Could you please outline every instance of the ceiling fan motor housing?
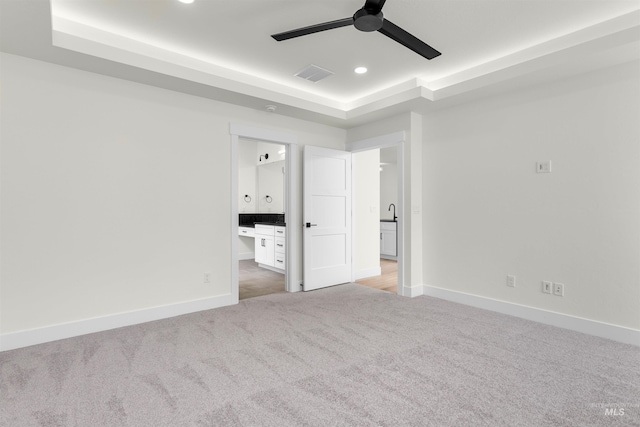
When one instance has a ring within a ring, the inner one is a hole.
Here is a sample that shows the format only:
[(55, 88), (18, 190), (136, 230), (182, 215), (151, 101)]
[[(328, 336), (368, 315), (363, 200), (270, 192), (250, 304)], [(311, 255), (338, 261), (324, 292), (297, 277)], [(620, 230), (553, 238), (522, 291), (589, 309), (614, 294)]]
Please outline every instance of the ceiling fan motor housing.
[(355, 13), (353, 17), (354, 22), (354, 26), (359, 30), (365, 32), (369, 32), (376, 31), (382, 27), (383, 23), (383, 14), (381, 11), (377, 13), (373, 13), (363, 8)]

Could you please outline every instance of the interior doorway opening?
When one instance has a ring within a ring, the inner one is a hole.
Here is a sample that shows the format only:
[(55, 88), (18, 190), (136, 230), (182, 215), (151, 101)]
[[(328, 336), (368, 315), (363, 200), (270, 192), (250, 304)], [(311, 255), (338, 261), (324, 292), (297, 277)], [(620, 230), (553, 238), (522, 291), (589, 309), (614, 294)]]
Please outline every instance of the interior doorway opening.
[[(236, 304), (240, 299), (240, 274), (251, 273), (252, 269), (262, 274), (253, 280), (260, 284), (253, 296), (262, 290), (269, 292), (269, 280), (264, 278), (272, 274), (278, 278), (277, 291), (296, 292), (299, 288), (299, 284), (294, 284), (295, 267), (291, 261), (291, 254), (297, 251), (298, 231), (295, 227), (287, 227), (287, 220), (290, 225), (299, 220), (299, 213), (291, 197), (296, 188), (294, 184), (297, 180), (297, 160), (298, 155), (297, 136), (293, 134), (231, 123), (230, 127), (231, 147), (231, 226), (231, 296)], [(244, 166), (254, 171), (248, 173), (240, 172)], [(258, 170), (261, 165), (271, 165), (264, 168), (264, 174)], [(260, 247), (257, 253), (256, 238)], [(242, 151), (248, 151), (251, 155), (245, 155)], [(247, 263), (249, 268), (241, 271)], [(249, 141), (256, 145), (245, 145)], [(265, 212), (253, 212), (261, 209)]]
[(285, 198), (286, 194), (285, 178), (286, 170), (286, 145), (244, 138), (240, 138), (238, 148), (238, 171), (239, 253), (238, 274), (239, 300), (286, 291), (286, 274), (284, 258), (286, 245), (284, 239), (286, 228)]
[(354, 197), (353, 208), (354, 222), (353, 245), (354, 250), (353, 263), (353, 281), (359, 284), (404, 296), (403, 276), (404, 208), (403, 198), (404, 184), (403, 174), (404, 142), (404, 132), (396, 133), (348, 144), (348, 149), (353, 153), (354, 187)]

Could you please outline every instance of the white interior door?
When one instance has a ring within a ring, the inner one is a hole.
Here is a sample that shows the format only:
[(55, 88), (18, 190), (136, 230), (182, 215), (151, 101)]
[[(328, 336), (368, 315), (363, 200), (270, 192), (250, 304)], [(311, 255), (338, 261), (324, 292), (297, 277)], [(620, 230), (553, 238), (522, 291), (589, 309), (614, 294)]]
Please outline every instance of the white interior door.
[(351, 187), (351, 153), (349, 152), (305, 145), (303, 159), (303, 290), (307, 291), (339, 284), (350, 282), (352, 265), (351, 254)]

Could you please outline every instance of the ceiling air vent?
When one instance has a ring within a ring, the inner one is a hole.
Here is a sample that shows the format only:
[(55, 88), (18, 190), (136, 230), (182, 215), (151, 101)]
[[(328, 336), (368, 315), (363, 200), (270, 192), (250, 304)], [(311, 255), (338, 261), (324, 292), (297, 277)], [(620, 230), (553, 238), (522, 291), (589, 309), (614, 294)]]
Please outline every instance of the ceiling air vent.
[(332, 72), (327, 70), (312, 64), (295, 74), (295, 76), (300, 77), (300, 78), (314, 82), (317, 82), (329, 76), (335, 74)]

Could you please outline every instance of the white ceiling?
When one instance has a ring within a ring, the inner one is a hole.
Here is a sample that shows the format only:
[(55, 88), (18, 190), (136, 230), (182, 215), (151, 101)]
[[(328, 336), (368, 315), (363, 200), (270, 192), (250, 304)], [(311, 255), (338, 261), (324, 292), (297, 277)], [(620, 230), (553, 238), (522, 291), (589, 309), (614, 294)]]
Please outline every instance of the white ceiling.
[[(122, 77), (258, 108), (270, 103), (278, 106), (277, 113), (303, 117), (346, 127), (403, 109), (428, 108), (444, 100), (505, 84), (558, 77), (640, 57), (640, 0), (387, 0), (383, 10), (385, 17), (443, 53), (431, 62), (377, 32), (363, 33), (350, 26), (280, 42), (271, 39), (270, 34), (351, 16), (365, 0), (196, 0), (190, 6), (174, 0), (51, 0), (51, 6), (47, 0), (0, 0), (2, 24), (1, 50)], [(315, 84), (293, 75), (311, 63), (336, 73)], [(367, 66), (369, 73), (356, 76), (355, 66)]]

